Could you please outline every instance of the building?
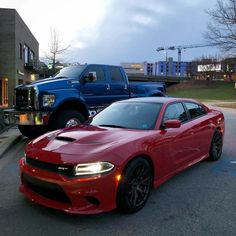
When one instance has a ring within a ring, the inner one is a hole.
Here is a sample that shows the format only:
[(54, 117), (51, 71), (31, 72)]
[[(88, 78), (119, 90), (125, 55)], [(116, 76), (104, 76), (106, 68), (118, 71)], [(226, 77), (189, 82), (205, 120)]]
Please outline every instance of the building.
[(173, 58), (169, 57), (167, 61), (160, 61), (153, 63), (144, 62), (144, 74), (146, 75), (159, 76), (178, 77), (187, 77), (187, 74), (188, 62), (181, 62), (173, 61)]
[(120, 66), (124, 68), (125, 72), (128, 74), (135, 74), (144, 75), (144, 63), (120, 63)]
[(15, 9), (8, 9), (0, 8), (0, 107), (7, 107), (12, 105), (13, 99), (13, 95), (14, 87), (20, 84), (29, 82), (34, 80), (37, 78), (36, 69), (37, 63), (39, 56), (39, 44), (36, 39), (22, 19)]
[(200, 60), (192, 61), (190, 64), (189, 72), (192, 78), (196, 80), (212, 80), (231, 81), (236, 81), (236, 58), (228, 58), (221, 60), (216, 59), (212, 58), (204, 58)]

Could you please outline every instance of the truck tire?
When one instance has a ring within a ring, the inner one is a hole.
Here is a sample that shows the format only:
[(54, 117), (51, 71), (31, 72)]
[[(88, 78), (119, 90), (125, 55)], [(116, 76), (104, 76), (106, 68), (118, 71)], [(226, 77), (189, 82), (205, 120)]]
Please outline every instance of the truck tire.
[(18, 128), (22, 135), (23, 135), (29, 138), (34, 138), (39, 136), (46, 132), (47, 132), (47, 126), (43, 126), (31, 125), (18, 125)]
[(75, 126), (81, 124), (86, 120), (84, 116), (78, 111), (73, 109), (69, 109), (67, 110), (63, 110), (57, 113), (54, 117), (49, 128), (53, 130), (62, 128), (66, 127)]

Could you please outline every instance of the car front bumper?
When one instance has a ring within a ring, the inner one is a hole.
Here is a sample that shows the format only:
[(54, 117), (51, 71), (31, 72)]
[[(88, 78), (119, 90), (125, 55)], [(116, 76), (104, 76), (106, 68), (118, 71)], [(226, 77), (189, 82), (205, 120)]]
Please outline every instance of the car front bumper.
[(20, 161), (20, 168), (21, 184), (19, 190), (30, 200), (39, 204), (52, 208), (75, 214), (95, 214), (109, 211), (116, 208), (116, 194), (118, 183), (116, 179), (118, 172), (114, 170), (106, 174), (99, 177), (79, 178), (69, 178), (59, 174), (32, 167), (25, 163), (23, 157)]
[(51, 112), (33, 111), (19, 111), (12, 109), (6, 109), (8, 110), (4, 110), (4, 120), (5, 124), (10, 125), (10, 124), (25, 125), (47, 125), (51, 114)]

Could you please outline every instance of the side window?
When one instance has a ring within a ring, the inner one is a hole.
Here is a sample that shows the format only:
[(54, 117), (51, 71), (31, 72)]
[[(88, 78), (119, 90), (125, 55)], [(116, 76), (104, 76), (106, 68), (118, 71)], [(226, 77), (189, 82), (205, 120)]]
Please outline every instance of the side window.
[(164, 114), (163, 121), (176, 119), (182, 121), (180, 122), (184, 122), (188, 120), (186, 112), (182, 104), (180, 103), (175, 103), (170, 105), (169, 105), (166, 110)]
[(90, 66), (86, 72), (85, 75), (87, 77), (92, 74), (94, 77), (94, 79), (89, 82), (100, 82), (105, 81), (105, 77), (104, 72), (102, 67), (98, 66)]
[(121, 82), (124, 82), (124, 79), (119, 68), (117, 67), (109, 67), (109, 69), (112, 83), (113, 82), (119, 82), (117, 83)]
[(189, 112), (191, 119), (201, 116), (205, 114), (206, 114), (206, 112), (203, 106), (200, 105), (195, 103), (187, 102), (185, 104)]

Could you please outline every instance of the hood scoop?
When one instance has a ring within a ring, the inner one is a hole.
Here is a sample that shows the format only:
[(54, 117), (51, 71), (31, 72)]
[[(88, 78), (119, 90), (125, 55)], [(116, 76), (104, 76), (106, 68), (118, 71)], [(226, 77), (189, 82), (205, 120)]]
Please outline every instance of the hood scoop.
[(58, 136), (54, 139), (66, 142), (72, 142), (76, 140), (76, 139), (70, 137), (62, 136)]

